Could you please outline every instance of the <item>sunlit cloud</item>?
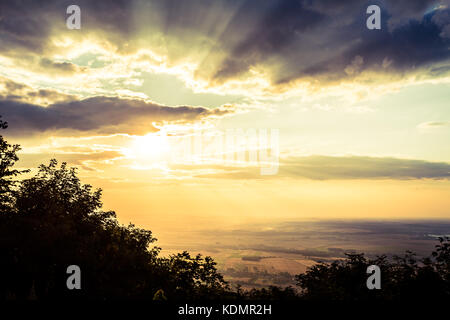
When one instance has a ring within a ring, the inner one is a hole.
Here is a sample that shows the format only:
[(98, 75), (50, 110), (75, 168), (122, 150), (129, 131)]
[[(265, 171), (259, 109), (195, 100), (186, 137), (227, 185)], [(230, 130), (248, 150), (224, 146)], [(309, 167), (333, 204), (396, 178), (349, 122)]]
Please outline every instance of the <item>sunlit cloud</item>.
[[(279, 172), (275, 177), (280, 178), (304, 179), (321, 180), (352, 180), (356, 179), (365, 180), (381, 179), (394, 180), (435, 179), (450, 179), (450, 163), (442, 162), (432, 162), (417, 160), (391, 158), (351, 156), (334, 157), (332, 156), (307, 156), (305, 157), (290, 157), (281, 159)], [(270, 176), (266, 177), (260, 175), (254, 167), (239, 169), (234, 167), (218, 166), (214, 166), (217, 172), (213, 174), (209, 174), (199, 175), (199, 177), (209, 178), (242, 179), (253, 179), (274, 178)]]
[[(379, 92), (386, 92), (388, 86), (404, 86), (428, 80), (448, 82), (449, 42), (446, 32), (449, 26), (447, 0), (431, 6), (431, 1), (418, 2), (406, 9), (403, 2), (386, 4), (383, 9), (387, 18), (381, 31), (375, 36), (359, 26), (362, 6), (356, 2), (351, 6), (336, 5), (327, 1), (286, 3), (278, 0), (267, 1), (264, 5), (240, 1), (235, 2), (218, 1), (205, 7), (203, 1), (194, 1), (188, 6), (176, 6), (157, 0), (151, 2), (133, 1), (128, 3), (99, 1), (95, 4), (83, 0), (79, 4), (83, 9), (83, 27), (81, 32), (72, 32), (66, 29), (60, 16), (63, 6), (50, 3), (40, 6), (31, 2), (15, 3), (6, 2), (1, 6), (5, 16), (0, 30), (3, 34), (0, 53), (13, 64), (20, 79), (56, 85), (65, 90), (76, 90), (84, 96), (113, 92), (125, 83), (139, 88), (143, 72), (174, 75), (196, 93), (204, 93), (244, 95), (253, 99), (271, 99), (317, 93), (323, 90), (337, 92), (348, 97), (373, 88)], [(6, 13), (20, 10), (21, 21), (14, 21), (14, 16)], [(96, 56), (94, 60), (82, 61), (88, 54)], [(415, 48), (406, 54), (403, 50), (405, 46)], [(5, 65), (0, 70), (4, 75), (8, 72)], [(183, 16), (182, 22), (172, 18)], [(10, 28), (20, 23), (22, 28)], [(411, 37), (412, 33), (425, 35)]]

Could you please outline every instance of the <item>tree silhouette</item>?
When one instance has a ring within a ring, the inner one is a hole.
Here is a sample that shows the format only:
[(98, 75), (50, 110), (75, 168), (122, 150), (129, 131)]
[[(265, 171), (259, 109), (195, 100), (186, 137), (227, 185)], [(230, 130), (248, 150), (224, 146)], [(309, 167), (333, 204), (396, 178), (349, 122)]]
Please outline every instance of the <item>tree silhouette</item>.
[[(362, 254), (347, 254), (347, 259), (334, 262), (330, 264), (322, 263), (315, 265), (305, 273), (296, 276), (297, 282), (302, 291), (301, 298), (309, 300), (419, 300), (433, 300), (450, 298), (450, 238), (440, 238), (436, 250), (432, 252), (431, 257), (417, 259), (414, 253), (407, 251), (404, 256), (394, 256), (390, 262), (385, 255), (372, 259), (368, 259)], [(369, 265), (377, 265), (381, 270), (381, 290), (368, 290), (366, 286), (367, 275), (366, 270)]]
[[(13, 194), (12, 196), (13, 189), (17, 182), (11, 179), (22, 173), (27, 171), (14, 170), (12, 168), (18, 159), (17, 153), (20, 149), (20, 145), (10, 145), (0, 134), (0, 212), (10, 211), (13, 210)], [(8, 127), (8, 123), (1, 120), (1, 115), (0, 118), (0, 129), (5, 129)]]

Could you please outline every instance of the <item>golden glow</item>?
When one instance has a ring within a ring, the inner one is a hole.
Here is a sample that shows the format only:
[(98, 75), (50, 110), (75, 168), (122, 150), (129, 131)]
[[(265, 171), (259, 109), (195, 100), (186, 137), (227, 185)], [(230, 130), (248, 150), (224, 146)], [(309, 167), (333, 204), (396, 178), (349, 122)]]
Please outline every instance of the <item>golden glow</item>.
[(130, 159), (136, 160), (140, 163), (145, 163), (159, 161), (164, 160), (170, 151), (170, 146), (166, 135), (159, 133), (150, 133), (143, 136), (138, 136), (134, 137), (128, 148), (125, 149), (125, 156)]
[[(167, 216), (183, 226), (189, 220), (192, 224), (235, 223), (268, 218), (292, 219), (301, 218), (404, 218), (449, 217), (449, 175), (429, 179), (413, 176), (409, 181), (382, 176), (384, 170), (372, 180), (364, 175), (352, 177), (355, 167), (344, 168), (350, 179), (318, 181), (300, 178), (293, 172), (266, 177), (250, 175), (259, 167), (249, 161), (243, 164), (225, 157), (239, 150), (238, 146), (226, 144), (221, 135), (229, 129), (275, 129), (280, 131), (280, 161), (292, 155), (352, 155), (450, 162), (450, 150), (448, 146), (450, 113), (448, 107), (450, 74), (438, 70), (448, 70), (447, 62), (402, 73), (391, 72), (389, 58), (378, 68), (352, 73), (348, 77), (304, 76), (295, 80), (274, 82), (282, 62), (281, 55), (251, 66), (245, 73), (224, 79), (212, 77), (229, 54), (218, 45), (240, 7), (236, 6), (232, 11), (220, 10), (220, 16), (203, 20), (205, 29), (217, 30), (210, 35), (182, 32), (148, 16), (155, 11), (134, 9), (134, 33), (112, 34), (110, 29), (84, 27), (80, 32), (67, 30), (58, 19), (41, 53), (19, 51), (13, 55), (0, 55), (0, 96), (24, 103), (53, 108), (53, 104), (99, 96), (105, 96), (150, 101), (166, 107), (202, 107), (210, 111), (231, 104), (237, 111), (225, 116), (202, 118), (175, 113), (166, 119), (141, 116), (128, 124), (125, 117), (104, 126), (106, 131), (70, 130), (53, 130), (52, 126), (32, 134), (8, 138), (11, 143), (23, 145), (20, 166), (32, 169), (54, 157), (80, 169), (84, 181), (104, 189), (105, 205), (119, 212), (121, 218), (152, 228), (158, 223), (166, 227), (171, 226)], [(244, 32), (233, 34), (233, 44), (248, 35)], [(151, 126), (159, 131), (149, 133), (149, 123), (158, 121)], [(340, 165), (338, 159), (322, 166)], [(14, 118), (2, 117), (14, 127)], [(221, 147), (214, 139), (217, 135), (224, 143)], [(106, 107), (100, 117), (110, 116)], [(47, 109), (37, 109), (44, 118)], [(208, 21), (214, 22), (214, 28), (208, 28)]]

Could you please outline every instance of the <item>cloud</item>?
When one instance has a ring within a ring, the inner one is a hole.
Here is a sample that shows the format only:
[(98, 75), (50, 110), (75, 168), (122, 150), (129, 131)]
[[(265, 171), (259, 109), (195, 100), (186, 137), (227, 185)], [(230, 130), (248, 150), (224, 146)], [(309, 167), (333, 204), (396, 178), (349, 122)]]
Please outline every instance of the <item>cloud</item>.
[[(287, 4), (283, 1), (270, 1), (271, 6), (265, 5), (266, 11), (261, 13), (251, 32), (242, 32), (245, 36), (236, 44), (232, 43), (230, 47), (224, 42), (224, 47), (229, 53), (218, 69), (214, 76), (224, 81), (228, 78), (235, 78), (259, 65), (269, 65), (272, 79), (276, 85), (300, 79), (320, 81), (324, 83), (351, 78), (366, 70), (401, 73), (407, 71), (413, 71), (437, 62), (448, 61), (450, 57), (449, 39), (444, 36), (450, 20), (438, 17), (448, 15), (448, 10), (444, 6), (437, 10), (425, 12), (434, 1), (417, 1), (409, 2), (401, 1), (382, 5), (382, 29), (378, 31), (368, 30), (365, 26), (367, 4), (356, 1), (350, 1), (338, 4), (334, 1), (298, 1)], [(241, 26), (242, 22), (234, 21), (226, 32), (238, 34), (237, 26)], [(234, 19), (246, 19), (245, 14), (239, 14)]]
[(117, 133), (142, 134), (153, 131), (157, 131), (151, 123), (156, 122), (188, 122), (227, 115), (234, 111), (233, 106), (224, 106), (213, 109), (195, 106), (179, 106), (171, 107), (138, 99), (98, 96), (85, 99), (52, 104), (46, 107), (12, 100), (6, 100), (0, 101), (0, 114), (10, 123), (9, 132), (19, 135), (24, 135), (49, 131), (83, 132), (108, 134)]
[(251, 167), (246, 168), (228, 167), (218, 165), (214, 167), (215, 173), (198, 175), (197, 177), (210, 178), (247, 179), (290, 178), (303, 178), (315, 180), (327, 180), (334, 179), (338, 180), (357, 179), (390, 179), (399, 180), (422, 179), (450, 179), (450, 164), (445, 162), (432, 162), (420, 160), (356, 156), (339, 157), (331, 156), (306, 156), (304, 157), (292, 157), (281, 159), (278, 174), (273, 176), (261, 176), (259, 168)]
[(79, 166), (85, 170), (92, 171), (96, 170), (95, 165), (96, 163), (104, 161), (109, 161), (122, 158), (123, 154), (118, 151), (108, 150), (94, 150), (90, 149), (82, 150), (78, 150), (78, 153), (75, 147), (71, 152), (56, 149), (51, 152), (31, 153), (21, 153), (18, 166), (24, 168), (34, 168), (39, 164), (47, 164), (51, 159), (55, 158), (61, 162), (66, 162), (74, 166)]
[(58, 102), (66, 102), (77, 99), (77, 96), (64, 93), (58, 90), (52, 89), (36, 89), (28, 85), (14, 81), (10, 79), (0, 76), (0, 100), (8, 100), (20, 102), (36, 104), (41, 105), (47, 105), (52, 104)]
[(438, 179), (450, 179), (450, 164), (441, 162), (441, 163), (416, 160), (389, 158), (361, 157), (359, 156), (347, 157), (311, 156), (303, 158), (292, 158), (284, 161), (284, 171), (288, 173), (313, 179), (412, 179), (421, 179), (425, 178)]
[[(91, 1), (81, 0), (77, 3), (82, 9), (82, 32), (67, 30), (64, 23), (66, 3), (47, 0), (43, 1), (3, 1), (0, 5), (0, 50), (4, 55), (21, 57), (32, 55), (51, 57), (55, 51), (74, 48), (85, 40), (100, 43), (115, 53), (129, 54), (145, 48), (154, 49), (164, 53), (169, 64), (175, 64), (179, 60), (192, 61), (197, 69), (192, 75), (213, 84), (250, 77), (255, 70), (271, 80), (272, 85), (286, 86), (297, 81), (304, 81), (316, 85), (352, 80), (360, 74), (369, 71), (384, 74), (401, 74), (426, 69), (433, 69), (437, 63), (446, 71), (450, 57), (450, 39), (449, 0), (373, 1), (362, 1), (301, 0), (295, 1), (273, 0), (262, 1), (242, 0), (218, 0), (213, 2), (205, 0), (193, 0), (186, 4), (165, 0), (142, 1), (107, 0)], [(374, 31), (366, 28), (366, 9), (369, 4), (379, 4), (382, 8), (382, 29)], [(62, 73), (76, 72), (77, 66), (67, 61), (55, 61), (44, 58), (39, 63)], [(150, 34), (164, 37), (166, 45), (141, 35)], [(72, 39), (71, 46), (61, 45), (64, 39)], [(430, 76), (440, 76), (435, 73)]]
[(88, 69), (84, 67), (80, 67), (72, 63), (68, 62), (63, 62), (53, 61), (47, 58), (41, 58), (40, 63), (40, 67), (42, 67), (46, 74), (47, 73), (55, 73), (59, 74), (70, 75), (76, 73), (83, 72)]
[(429, 129), (445, 127), (450, 126), (450, 121), (428, 121), (430, 122), (425, 122), (418, 125), (417, 128), (422, 129)]
[[(268, 58), (274, 54), (280, 53), (294, 42), (298, 33), (306, 33), (322, 23), (326, 16), (317, 11), (311, 10), (305, 7), (301, 1), (268, 1), (268, 4), (261, 6), (260, 3), (244, 4), (243, 10), (260, 10), (266, 8), (257, 19), (254, 28), (243, 40), (233, 47), (228, 58), (222, 64), (219, 70), (216, 72), (215, 77), (220, 78), (228, 77), (248, 70), (253, 65)], [(240, 15), (236, 15), (236, 19), (246, 19), (247, 11)], [(231, 26), (241, 25), (243, 23), (237, 23), (234, 21)], [(231, 27), (230, 33), (234, 33), (238, 31)], [(254, 7), (259, 5), (258, 9)]]
[(296, 68), (292, 61), (286, 61), (290, 71), (284, 68), (284, 74), (278, 77), (277, 81), (281, 83), (303, 78), (314, 77), (320, 77), (321, 82), (339, 81), (352, 78), (365, 71), (375, 71), (379, 73), (402, 73), (416, 71), (420, 68), (425, 68), (438, 62), (447, 62), (450, 57), (449, 39), (442, 37), (441, 34), (446, 25), (437, 23), (432, 17), (439, 13), (431, 13), (422, 17), (418, 20), (409, 20), (403, 24), (388, 28), (389, 12), (384, 12), (384, 23), (381, 30), (373, 32), (361, 26), (361, 21), (357, 20), (346, 26), (336, 29), (342, 35), (335, 35), (333, 40), (333, 33), (329, 33), (330, 38), (325, 37), (319, 38), (319, 41), (327, 41), (326, 46), (330, 48), (330, 54), (318, 54), (319, 59), (312, 59), (304, 64), (300, 63)]
[[(46, 40), (50, 34), (50, 25), (43, 18), (45, 10), (51, 5), (48, 1), (43, 1), (39, 3), (31, 1), (18, 2), (14, 1), (2, 1), (0, 5), (1, 18), (0, 21), (0, 51), (11, 54), (18, 48), (39, 53), (42, 53), (47, 43)], [(48, 11), (52, 12), (53, 10)]]
[[(68, 31), (65, 24), (65, 20), (67, 16), (66, 9), (70, 3), (53, 0), (43, 0), (39, 2), (28, 0), (18, 2), (16, 1), (7, 0), (1, 2), (0, 7), (1, 16), (0, 23), (0, 51), (9, 54), (13, 54), (18, 50), (38, 53), (40, 54), (51, 50), (55, 44), (51, 41), (51, 37), (59, 33)], [(107, 30), (111, 35), (115, 34), (126, 35), (132, 32), (133, 20), (132, 10), (133, 1), (114, 0), (110, 1), (103, 0), (94, 2), (85, 0), (81, 0), (76, 3), (81, 7), (82, 21), (82, 27), (94, 31)]]

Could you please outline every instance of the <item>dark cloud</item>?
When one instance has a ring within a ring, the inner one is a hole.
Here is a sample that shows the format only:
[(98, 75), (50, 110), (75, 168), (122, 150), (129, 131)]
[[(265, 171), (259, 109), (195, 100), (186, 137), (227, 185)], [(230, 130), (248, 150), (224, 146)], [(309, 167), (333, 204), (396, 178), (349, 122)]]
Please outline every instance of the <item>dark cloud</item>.
[(272, 0), (271, 5), (262, 16), (252, 32), (241, 42), (236, 45), (232, 50), (229, 58), (225, 60), (222, 66), (217, 72), (215, 76), (220, 78), (229, 76), (243, 71), (247, 71), (249, 67), (257, 63), (266, 59), (271, 55), (280, 53), (294, 41), (298, 33), (305, 33), (322, 23), (326, 16), (316, 11), (310, 10), (304, 7), (300, 1), (289, 1), (273, 2)]
[[(284, 83), (301, 78), (313, 79), (324, 81), (335, 81), (356, 76), (361, 72), (368, 70), (384, 73), (401, 73), (427, 67), (439, 62), (447, 62), (450, 57), (449, 39), (443, 36), (443, 31), (450, 22), (449, 20), (442, 20), (438, 22), (433, 18), (438, 15), (442, 15), (447, 9), (424, 14), (425, 6), (415, 6), (416, 11), (412, 14), (412, 9), (405, 5), (405, 12), (401, 11), (399, 5), (395, 5), (395, 13), (391, 13), (389, 7), (382, 7), (382, 30), (368, 30), (365, 26), (366, 19), (365, 6), (362, 6), (362, 10), (351, 15), (336, 16), (330, 17), (316, 30), (311, 31), (307, 37), (302, 37), (301, 43), (293, 46), (293, 50), (286, 55), (280, 68), (274, 73), (273, 80), (277, 83)], [(389, 25), (394, 16), (402, 22)], [(353, 68), (355, 60), (360, 62), (357, 68)], [(406, 13), (410, 13), (413, 18), (408, 19)], [(301, 51), (304, 47), (308, 48), (305, 53)], [(419, 11), (421, 17), (416, 17)]]
[(51, 1), (42, 1), (38, 2), (34, 1), (0, 1), (0, 51), (5, 52), (14, 52), (14, 50), (19, 48), (36, 52), (41, 53), (47, 44), (46, 40), (50, 34), (50, 25), (45, 17), (45, 12), (53, 12)]
[[(249, 32), (240, 32), (236, 26), (242, 26), (244, 22), (234, 21), (226, 31), (238, 38), (243, 34), (238, 43), (228, 42), (224, 35), (222, 46), (229, 53), (213, 76), (221, 81), (238, 76), (255, 66), (263, 64), (272, 66), (272, 79), (274, 83), (281, 84), (302, 78), (326, 81), (335, 81), (353, 77), (366, 70), (373, 70), (386, 73), (393, 72), (401, 73), (432, 65), (438, 62), (447, 62), (450, 57), (450, 40), (447, 35), (450, 23), (448, 16), (450, 9), (442, 7), (438, 10), (431, 9), (439, 3), (449, 3), (449, 1), (375, 1), (382, 9), (382, 29), (373, 31), (366, 28), (366, 7), (374, 2), (358, 1), (322, 1), (270, 1), (273, 7), (256, 17), (258, 23), (247, 23), (254, 29)], [(236, 19), (246, 20), (245, 14), (237, 14)], [(358, 68), (353, 68), (354, 60), (359, 61)]]
[[(52, 34), (68, 31), (65, 24), (65, 20), (67, 16), (66, 11), (67, 7), (74, 3), (69, 1), (44, 0), (38, 1), (29, 0), (21, 1), (6, 0), (0, 2), (0, 51), (14, 55), (17, 50), (23, 50), (38, 53), (42, 53), (53, 46), (50, 37)], [(76, 3), (81, 9), (82, 19), (82, 28), (89, 30), (102, 30), (109, 34), (113, 37), (117, 35), (129, 35), (133, 30), (133, 22), (132, 7), (133, 1), (120, 0), (104, 1), (106, 0), (98, 1), (79, 0)]]
[(285, 160), (281, 166), (281, 170), (288, 174), (300, 176), (313, 179), (411, 179), (421, 179), (425, 178), (438, 179), (450, 179), (450, 164), (441, 162), (431, 162), (419, 160), (400, 159), (394, 158), (356, 157), (339, 157), (315, 156), (302, 158), (293, 158)]
[(354, 156), (346, 157), (320, 156), (309, 156), (305, 157), (291, 157), (280, 161), (278, 174), (271, 176), (260, 176), (260, 168), (244, 168), (214, 166), (214, 169), (218, 170), (218, 173), (200, 175), (197, 177), (214, 178), (247, 179), (265, 179), (273, 177), (305, 178), (316, 180), (345, 179), (394, 179), (398, 180), (419, 179), (450, 179), (450, 164), (443, 162), (433, 162), (418, 160)]
[[(141, 31), (161, 33), (165, 36), (168, 44), (177, 43), (182, 47), (168, 45), (167, 52), (173, 56), (187, 55), (193, 50), (204, 50), (205, 59), (197, 72), (216, 81), (224, 81), (238, 76), (256, 66), (263, 65), (268, 68), (273, 82), (281, 84), (303, 78), (325, 81), (336, 81), (353, 77), (366, 70), (401, 73), (447, 62), (450, 58), (450, 37), (449, 0), (399, 0), (385, 1), (281, 0), (256, 1), (252, 0), (196, 0), (188, 1), (161, 0), (145, 1), (106, 0), (93, 1), (81, 0), (76, 3), (82, 8), (82, 31), (68, 31), (65, 27), (65, 10), (70, 2), (46, 1), (1, 1), (0, 6), (0, 51), (6, 54), (17, 54), (17, 49), (28, 53), (41, 53), (52, 48), (55, 44), (49, 39), (52, 34), (67, 33), (81, 39), (85, 34), (95, 34), (115, 45), (119, 51), (133, 50), (133, 35)], [(378, 4), (382, 9), (382, 29), (374, 31), (366, 28), (366, 7), (371, 4)], [(41, 63), (63, 71), (70, 71), (75, 67), (64, 62), (42, 60)], [(215, 61), (217, 52), (223, 55), (221, 61)], [(354, 61), (359, 63), (355, 68)]]
[(68, 62), (63, 62), (53, 61), (47, 58), (42, 58), (40, 61), (40, 66), (44, 69), (46, 73), (55, 72), (59, 74), (71, 74), (79, 72), (83, 72), (86, 68), (80, 67), (72, 63)]
[(151, 122), (165, 121), (176, 122), (184, 122), (202, 119), (213, 116), (221, 116), (233, 112), (232, 107), (224, 107), (209, 109), (203, 107), (183, 106), (171, 107), (136, 99), (126, 99), (115, 97), (98, 96), (86, 99), (53, 104), (47, 107), (8, 100), (0, 101), (0, 113), (10, 124), (10, 132), (17, 134), (26, 134), (60, 130), (97, 132), (104, 133), (126, 133), (135, 134), (156, 131)]
[(67, 94), (54, 89), (36, 89), (30, 86), (20, 83), (14, 81), (8, 78), (0, 77), (0, 100), (7, 100), (18, 101), (26, 103), (34, 103), (43, 104), (47, 105), (52, 103), (59, 102), (75, 100), (77, 97), (74, 95)]

